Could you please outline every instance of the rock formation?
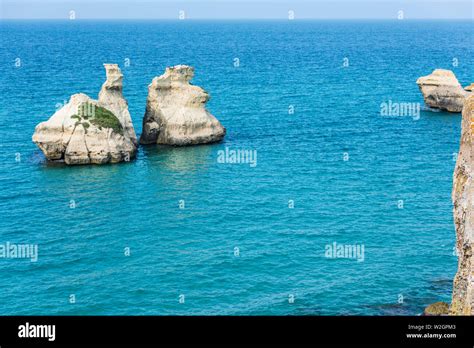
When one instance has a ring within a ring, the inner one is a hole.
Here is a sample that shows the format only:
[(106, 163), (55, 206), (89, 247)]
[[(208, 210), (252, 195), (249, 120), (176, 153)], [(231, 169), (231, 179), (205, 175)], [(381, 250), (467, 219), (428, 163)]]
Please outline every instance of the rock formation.
[(449, 313), (449, 304), (445, 302), (436, 302), (426, 307), (423, 313), (424, 316), (433, 316), (448, 315)]
[(168, 67), (163, 75), (154, 78), (148, 89), (148, 95), (142, 133), (140, 140), (141, 144), (163, 144), (180, 146), (218, 142), (225, 136), (226, 130), (217, 119), (206, 110), (205, 105), (210, 98), (208, 93), (201, 88), (189, 83), (194, 75), (194, 68), (183, 65)]
[(107, 79), (100, 92), (98, 100), (94, 100), (84, 94), (76, 94), (71, 97), (68, 103), (59, 110), (48, 120), (37, 125), (32, 139), (43, 152), (48, 160), (64, 160), (66, 164), (96, 164), (113, 163), (130, 160), (135, 156), (137, 145), (137, 140), (128, 109), (128, 105), (122, 94), (122, 75), (117, 64), (104, 64), (106, 71)]
[(473, 253), (474, 241), (474, 136), (474, 96), (470, 96), (465, 100), (462, 115), (462, 131), (461, 136), (460, 149), (456, 164), (453, 181), (453, 186), (452, 197), (454, 208), (454, 220), (456, 232), (456, 247), (458, 254), (458, 269), (454, 281), (451, 307), (450, 314), (457, 315), (474, 315), (474, 257)]
[(461, 112), (463, 107), (464, 100), (470, 93), (463, 89), (453, 72), (449, 70), (436, 69), (429, 75), (421, 77), (416, 81), (423, 95), (425, 103), (430, 107), (448, 111), (451, 112)]
[(467, 86), (464, 88), (466, 91), (470, 91), (470, 92), (474, 91), (474, 83), (471, 83), (471, 85)]

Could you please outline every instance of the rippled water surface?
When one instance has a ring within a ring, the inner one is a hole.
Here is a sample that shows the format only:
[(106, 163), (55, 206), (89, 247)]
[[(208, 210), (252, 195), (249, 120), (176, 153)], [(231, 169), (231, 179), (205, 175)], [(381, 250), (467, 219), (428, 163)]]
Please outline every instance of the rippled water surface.
[[(428, 303), (449, 299), (458, 259), (452, 254), (455, 240), (450, 193), (460, 130), (460, 115), (422, 109), (419, 120), (408, 117), (381, 117), (381, 102), (423, 102), (415, 80), (437, 68), (453, 69), (463, 86), (473, 81), (472, 22), (388, 21), (355, 22), (321, 21), (207, 22), (203, 21), (127, 22), (68, 21), (21, 22), (3, 21), (0, 30), (0, 243), (30, 243), (39, 245), (39, 261), (0, 258), (0, 314), (109, 314), (352, 315), (419, 314)], [(48, 164), (31, 139), (36, 124), (47, 119), (72, 93), (83, 92), (95, 98), (104, 79), (103, 62), (119, 63), (124, 74), (124, 89), (136, 130), (140, 135), (148, 84), (169, 65), (188, 64), (197, 68), (194, 83), (206, 89), (213, 96), (207, 107), (229, 130), (224, 143), (186, 148), (141, 147), (135, 162), (116, 165), (72, 167)], [(218, 151), (225, 148), (257, 150), (257, 166), (217, 163)], [(364, 246), (364, 260), (326, 258), (325, 247), (334, 243)], [(131, 256), (124, 256), (124, 248), (130, 248)], [(75, 295), (76, 303), (69, 303), (70, 295)]]

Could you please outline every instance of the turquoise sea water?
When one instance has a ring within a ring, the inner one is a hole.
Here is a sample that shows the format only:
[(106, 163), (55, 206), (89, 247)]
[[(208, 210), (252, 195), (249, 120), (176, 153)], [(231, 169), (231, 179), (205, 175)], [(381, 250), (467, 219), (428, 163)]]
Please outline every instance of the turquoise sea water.
[[(452, 254), (455, 240), (450, 193), (460, 130), (460, 115), (422, 109), (419, 121), (409, 117), (381, 117), (380, 104), (387, 101), (423, 103), (415, 80), (437, 68), (453, 69), (463, 86), (471, 82), (474, 75), (472, 21), (216, 21), (108, 22), (86, 21), (2, 21), (0, 25), (0, 242), (38, 244), (38, 262), (0, 257), (0, 315), (55, 314), (78, 315), (114, 314), (203, 315), (382, 315), (419, 314), (428, 303), (449, 300), (458, 259)], [(188, 64), (197, 68), (194, 83), (208, 90), (212, 97), (207, 107), (228, 130), (224, 143), (186, 148), (141, 147), (136, 161), (117, 165), (70, 167), (48, 164), (31, 139), (36, 124), (47, 119), (70, 95), (81, 91), (95, 98), (105, 77), (102, 63), (119, 63), (124, 74), (124, 91), (138, 136), (141, 132), (148, 84), (169, 65)], [(226, 148), (257, 150), (257, 166), (217, 163), (218, 151)], [(364, 261), (325, 258), (325, 247), (334, 243), (364, 246)], [(131, 256), (124, 256), (124, 248), (130, 248)]]

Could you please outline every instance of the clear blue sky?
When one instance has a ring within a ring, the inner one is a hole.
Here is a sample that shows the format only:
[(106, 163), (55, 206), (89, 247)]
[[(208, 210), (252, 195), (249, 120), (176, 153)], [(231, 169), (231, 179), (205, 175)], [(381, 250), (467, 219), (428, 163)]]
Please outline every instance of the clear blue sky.
[(177, 19), (181, 10), (185, 12), (186, 18), (197, 19), (278, 18), (287, 19), (289, 10), (294, 11), (295, 19), (313, 18), (320, 19), (343, 18), (396, 18), (399, 10), (403, 10), (405, 19), (430, 18), (457, 18), (470, 19), (474, 18), (473, 5), (473, 0), (365, 0), (359, 1), (351, 0), (189, 0), (43, 0), (0, 0), (0, 18), (44, 19), (48, 18), (61, 19), (68, 19), (71, 11), (75, 11), (76, 19)]

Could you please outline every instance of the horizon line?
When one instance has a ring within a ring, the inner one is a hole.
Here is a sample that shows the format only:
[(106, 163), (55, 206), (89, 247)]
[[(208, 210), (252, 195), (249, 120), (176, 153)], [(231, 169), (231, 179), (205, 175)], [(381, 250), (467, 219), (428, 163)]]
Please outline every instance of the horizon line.
[(163, 18), (87, 18), (77, 18), (73, 19), (63, 18), (33, 18), (11, 17), (6, 18), (0, 17), (0, 21), (5, 20), (34, 21), (72, 21), (70, 22), (79, 21), (92, 21), (96, 20), (111, 21), (172, 21), (180, 22), (193, 21), (203, 21), (201, 20), (210, 21), (283, 21), (287, 22), (302, 21), (308, 21), (343, 20), (347, 21), (354, 20), (373, 20), (396, 21), (401, 21), (399, 22), (416, 20), (427, 21), (445, 20), (454, 21), (474, 21), (474, 17), (458, 18), (435, 18), (417, 17), (400, 19), (396, 18), (388, 17), (375, 18), (371, 17), (364, 17), (352, 18), (348, 17), (344, 18), (337, 17), (331, 18), (310, 18), (312, 17), (294, 19), (282, 18), (277, 17), (273, 18), (197, 18), (188, 18), (184, 19), (170, 18), (163, 17)]

